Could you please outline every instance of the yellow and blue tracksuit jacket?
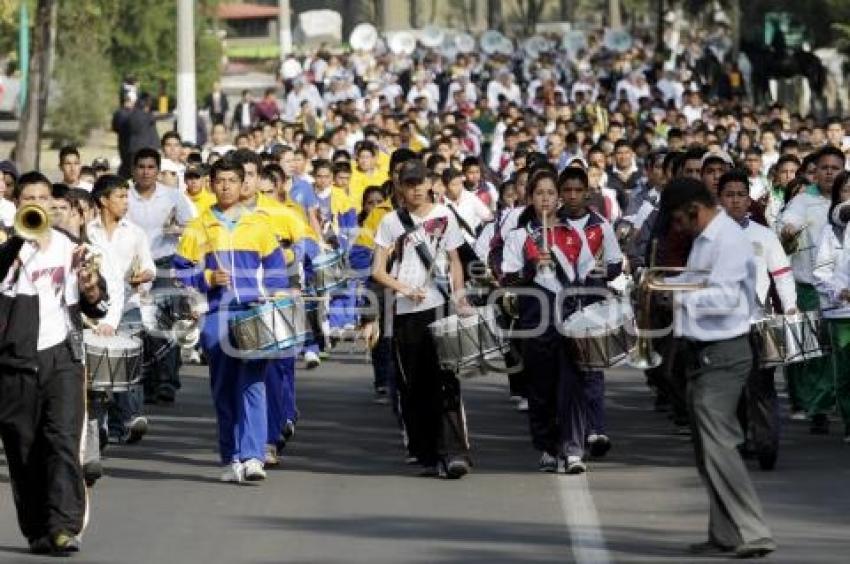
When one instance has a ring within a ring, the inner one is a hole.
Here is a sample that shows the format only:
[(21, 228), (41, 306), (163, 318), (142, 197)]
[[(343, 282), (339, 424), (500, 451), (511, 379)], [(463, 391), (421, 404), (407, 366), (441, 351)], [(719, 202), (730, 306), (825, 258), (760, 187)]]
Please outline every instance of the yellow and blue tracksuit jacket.
[[(231, 222), (220, 214), (215, 206), (207, 209), (187, 225), (179, 243), (173, 262), (177, 277), (184, 285), (192, 287), (206, 294), (210, 312), (221, 308), (238, 309), (246, 307), (263, 295), (271, 295), (288, 287), (285, 259), (277, 239), (269, 228), (268, 220), (261, 215), (245, 211), (237, 221)], [(228, 271), (231, 276), (231, 285), (227, 288), (211, 285), (212, 272), (218, 268)], [(262, 267), (262, 289), (257, 273)]]
[(274, 234), (282, 244), (288, 243), (289, 247), (284, 249), (284, 257), (288, 265), (300, 263), (304, 257), (305, 241), (312, 238), (312, 230), (304, 221), (300, 213), (298, 205), (288, 206), (264, 194), (258, 194), (256, 202), (256, 212), (267, 217)]
[(375, 243), (374, 238), (380, 223), (387, 214), (394, 210), (391, 201), (387, 199), (372, 210), (366, 218), (359, 230), (358, 234), (350, 248), (349, 253), (349, 263), (351, 268), (358, 272), (358, 277), (368, 277), (370, 270)]
[(204, 189), (194, 195), (189, 194), (187, 190), (185, 193), (187, 197), (195, 207), (196, 211), (198, 215), (202, 214), (203, 212), (217, 203), (217, 199), (215, 195), (205, 189)]

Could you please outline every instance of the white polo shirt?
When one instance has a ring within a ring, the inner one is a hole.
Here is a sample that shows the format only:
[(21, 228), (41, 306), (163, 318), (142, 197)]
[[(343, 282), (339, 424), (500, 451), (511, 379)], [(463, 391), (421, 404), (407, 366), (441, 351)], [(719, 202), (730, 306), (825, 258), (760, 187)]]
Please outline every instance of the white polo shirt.
[(148, 236), (150, 243), (151, 254), (154, 260), (174, 255), (179, 237), (175, 235), (167, 235), (163, 233), (163, 228), (170, 215), (174, 212), (177, 224), (184, 227), (195, 215), (194, 208), (188, 198), (178, 190), (157, 183), (150, 198), (144, 198), (136, 191), (135, 187), (131, 187), (128, 193), (129, 205), (127, 217), (130, 221), (142, 229)]

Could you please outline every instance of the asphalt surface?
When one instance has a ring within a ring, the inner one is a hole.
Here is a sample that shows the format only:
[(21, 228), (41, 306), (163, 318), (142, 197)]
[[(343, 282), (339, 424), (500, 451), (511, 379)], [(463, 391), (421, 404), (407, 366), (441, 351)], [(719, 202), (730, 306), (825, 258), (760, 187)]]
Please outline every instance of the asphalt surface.
[[(151, 431), (139, 445), (110, 447), (105, 460), (107, 475), (93, 490), (91, 521), (77, 562), (112, 564), (161, 563), (464, 563), (707, 563), (727, 560), (689, 557), (683, 547), (705, 539), (707, 499), (694, 469), (689, 439), (675, 436), (664, 415), (654, 412), (641, 375), (631, 370), (612, 370), (608, 376), (608, 409), (614, 448), (605, 460), (591, 463), (587, 476), (544, 475), (536, 471), (537, 456), (529, 444), (526, 417), (512, 409), (503, 377), (490, 376), (465, 382), (465, 398), (475, 456), (474, 473), (458, 482), (416, 477), (404, 463), (400, 436), (388, 407), (372, 403), (370, 367), (359, 357), (345, 357), (310, 372), (298, 369), (300, 422), (281, 469), (270, 470), (268, 480), (258, 486), (219, 484), (213, 412), (204, 367), (186, 367), (183, 388), (174, 407), (150, 407)], [(788, 563), (847, 563), (850, 550), (850, 446), (841, 445), (838, 424), (829, 437), (808, 436), (806, 424), (786, 419), (778, 469), (773, 472), (751, 472), (780, 550), (765, 561)], [(56, 562), (51, 558), (30, 556), (18, 531), (5, 466), (0, 466), (0, 562)]]

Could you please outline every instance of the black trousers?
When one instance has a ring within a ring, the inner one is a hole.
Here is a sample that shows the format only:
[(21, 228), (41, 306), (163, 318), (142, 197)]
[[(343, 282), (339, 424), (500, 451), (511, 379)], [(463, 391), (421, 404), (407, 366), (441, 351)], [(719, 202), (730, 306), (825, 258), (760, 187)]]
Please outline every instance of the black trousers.
[(751, 446), (758, 455), (774, 455), (778, 453), (780, 430), (780, 423), (778, 397), (775, 385), (775, 368), (759, 368), (756, 364), (748, 377), (745, 388), (738, 407), (738, 417), (745, 434), (751, 441)]
[(408, 435), (408, 450), (424, 465), (434, 464), (442, 457), (468, 455), (469, 447), (466, 424), (458, 379), (453, 373), (439, 368), (435, 346), (428, 328), (429, 324), (437, 320), (438, 308), (395, 316), (393, 324), (396, 368), (402, 416)]
[(86, 493), (80, 459), (80, 453), (86, 407), (86, 385), (82, 365), (73, 361), (68, 345), (64, 342), (38, 353), (38, 372), (34, 374), (3, 371), (0, 375), (0, 433), (8, 462), (14, 499), (22, 533), (30, 540), (64, 531), (75, 535), (82, 531), (86, 509)]

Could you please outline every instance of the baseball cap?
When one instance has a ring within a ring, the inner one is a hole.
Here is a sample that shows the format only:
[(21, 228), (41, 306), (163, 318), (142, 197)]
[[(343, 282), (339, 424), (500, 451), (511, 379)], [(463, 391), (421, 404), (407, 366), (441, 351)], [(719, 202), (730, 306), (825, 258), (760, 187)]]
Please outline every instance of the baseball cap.
[(730, 167), (735, 167), (734, 162), (731, 157), (727, 152), (723, 151), (716, 151), (712, 152), (709, 152), (704, 155), (701, 160), (701, 168), (703, 168), (710, 162), (715, 161), (719, 161), (725, 164)]
[(413, 159), (402, 164), (399, 174), (399, 182), (402, 184), (420, 184), (426, 180), (428, 173), (427, 169), (422, 161), (418, 159)]
[(195, 164), (187, 167), (184, 173), (184, 178), (194, 177), (196, 178), (200, 178), (204, 176), (209, 172), (207, 167), (201, 164)]

